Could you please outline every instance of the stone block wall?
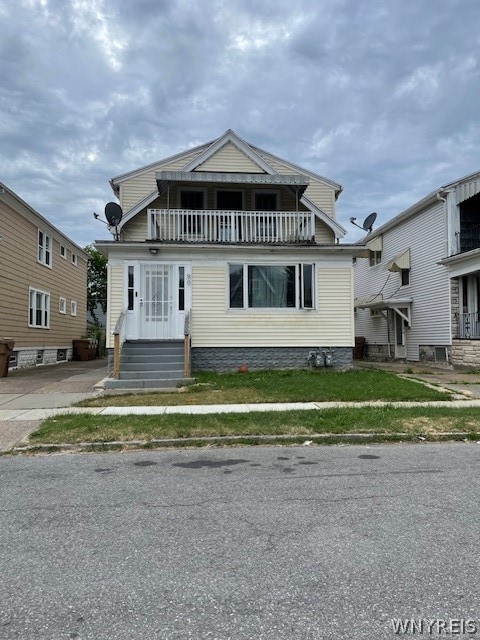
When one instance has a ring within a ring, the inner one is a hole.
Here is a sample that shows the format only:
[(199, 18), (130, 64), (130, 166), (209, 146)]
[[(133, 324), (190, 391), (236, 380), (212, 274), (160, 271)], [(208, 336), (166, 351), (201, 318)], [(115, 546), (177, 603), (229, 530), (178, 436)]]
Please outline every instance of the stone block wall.
[(332, 357), (332, 369), (341, 370), (351, 368), (352, 364), (353, 351), (352, 347), (252, 347), (236, 348), (232, 347), (210, 348), (192, 348), (192, 371), (237, 371), (241, 364), (247, 365), (249, 370), (282, 369), (304, 369), (309, 367), (308, 359), (310, 352), (330, 353)]
[(453, 340), (451, 351), (451, 361), (453, 365), (459, 367), (480, 368), (480, 340)]

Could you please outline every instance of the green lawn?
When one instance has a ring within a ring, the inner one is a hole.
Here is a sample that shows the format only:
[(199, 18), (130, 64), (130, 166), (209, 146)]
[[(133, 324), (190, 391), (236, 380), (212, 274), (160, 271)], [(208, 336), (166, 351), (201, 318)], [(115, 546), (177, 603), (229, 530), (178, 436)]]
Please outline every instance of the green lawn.
[(268, 402), (343, 401), (365, 401), (448, 400), (450, 395), (414, 381), (405, 379), (388, 372), (370, 369), (361, 369), (342, 372), (294, 370), (284, 371), (266, 371), (242, 373), (221, 373), (201, 372), (195, 375), (196, 383), (186, 388), (183, 392), (107, 395), (91, 400), (81, 402), (78, 406), (96, 406), (179, 405), (249, 403)]
[(44, 421), (39, 429), (30, 436), (30, 443), (66, 443), (147, 440), (166, 438), (197, 438), (219, 436), (290, 435), (306, 438), (313, 434), (377, 433), (389, 436), (402, 433), (425, 436), (433, 439), (445, 432), (467, 432), (473, 435), (480, 431), (480, 415), (477, 408), (457, 408), (417, 407), (400, 409), (391, 407), (368, 407), (302, 411), (237, 413), (202, 415), (183, 415), (99, 416), (88, 414), (55, 416)]

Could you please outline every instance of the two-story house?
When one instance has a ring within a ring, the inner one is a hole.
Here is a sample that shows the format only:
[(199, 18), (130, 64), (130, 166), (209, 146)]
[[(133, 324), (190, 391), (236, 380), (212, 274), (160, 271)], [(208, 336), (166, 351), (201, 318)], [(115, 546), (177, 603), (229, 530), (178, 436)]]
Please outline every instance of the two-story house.
[(230, 129), (216, 140), (112, 179), (111, 185), (124, 213), (114, 232), (114, 240), (96, 242), (94, 246), (108, 257), (107, 347), (114, 351), (115, 335), (122, 346), (122, 363), (111, 386), (164, 386), (166, 376), (154, 365), (167, 357), (154, 349), (177, 346), (176, 365), (173, 353), (162, 368), (178, 379), (190, 369), (184, 358), (191, 358), (191, 370), (237, 370), (241, 364), (253, 369), (306, 367), (309, 361), (344, 368), (351, 364), (354, 339), (352, 258), (360, 251), (359, 246), (338, 244), (346, 232), (335, 218), (335, 201), (341, 190), (340, 185), (245, 142)]
[(72, 358), (72, 340), (82, 337), (86, 327), (87, 271), (87, 254), (78, 246), (4, 184), (0, 182), (0, 338), (10, 338), (15, 341), (14, 351), (10, 359), (10, 368), (21, 368), (64, 361)]
[(396, 358), (417, 361), (447, 362), (460, 366), (480, 366), (480, 173), (475, 173), (439, 188), (377, 229), (363, 240), (368, 249), (368, 258), (358, 258), (355, 265), (355, 279), (356, 335), (366, 337), (368, 357), (374, 359)]

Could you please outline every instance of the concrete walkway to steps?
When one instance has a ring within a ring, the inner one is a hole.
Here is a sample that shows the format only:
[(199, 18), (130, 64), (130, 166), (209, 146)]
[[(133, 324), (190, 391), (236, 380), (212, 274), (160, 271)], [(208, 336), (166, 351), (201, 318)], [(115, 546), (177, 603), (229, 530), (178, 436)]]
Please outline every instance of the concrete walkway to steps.
[[(204, 414), (235, 412), (299, 410), (318, 410), (331, 408), (393, 405), (400, 407), (423, 406), (467, 407), (480, 407), (480, 374), (471, 374), (443, 369), (402, 363), (376, 363), (356, 362), (359, 366), (380, 368), (441, 386), (455, 392), (460, 399), (451, 401), (413, 402), (326, 402), (207, 405), (196, 405), (77, 408), (68, 406), (82, 399), (103, 394), (102, 380), (107, 376), (107, 360), (94, 360), (85, 362), (72, 361), (46, 367), (10, 372), (8, 378), (0, 378), (0, 451), (5, 451), (22, 441), (37, 428), (40, 421), (48, 417), (66, 413), (89, 413), (97, 415), (129, 415)], [(405, 375), (406, 369), (413, 372)]]

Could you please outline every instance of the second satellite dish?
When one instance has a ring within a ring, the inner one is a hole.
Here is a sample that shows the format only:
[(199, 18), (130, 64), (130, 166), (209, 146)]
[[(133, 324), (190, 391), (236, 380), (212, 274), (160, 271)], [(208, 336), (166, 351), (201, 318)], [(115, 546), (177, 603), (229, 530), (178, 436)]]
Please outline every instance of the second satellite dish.
[(366, 219), (364, 220), (363, 227), (364, 230), (370, 233), (372, 231), (373, 225), (377, 217), (377, 213), (376, 212), (372, 212), (372, 213), (368, 215)]
[(120, 223), (122, 216), (122, 211), (121, 206), (114, 202), (108, 202), (105, 207), (105, 217), (107, 221), (110, 226), (116, 226)]

